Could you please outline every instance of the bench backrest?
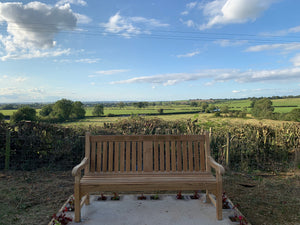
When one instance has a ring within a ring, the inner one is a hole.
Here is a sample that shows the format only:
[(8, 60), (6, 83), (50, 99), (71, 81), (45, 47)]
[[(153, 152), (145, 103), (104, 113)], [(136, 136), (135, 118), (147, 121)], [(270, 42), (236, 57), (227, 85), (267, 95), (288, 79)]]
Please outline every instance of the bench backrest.
[(91, 136), (88, 132), (86, 135), (85, 152), (85, 156), (90, 159), (85, 171), (87, 173), (91, 172), (120, 173), (134, 173), (149, 172), (153, 173), (160, 172), (167, 172), (171, 173), (176, 172), (202, 172), (208, 170), (207, 163), (206, 165), (207, 158), (210, 154), (208, 132), (204, 135), (101, 135)]

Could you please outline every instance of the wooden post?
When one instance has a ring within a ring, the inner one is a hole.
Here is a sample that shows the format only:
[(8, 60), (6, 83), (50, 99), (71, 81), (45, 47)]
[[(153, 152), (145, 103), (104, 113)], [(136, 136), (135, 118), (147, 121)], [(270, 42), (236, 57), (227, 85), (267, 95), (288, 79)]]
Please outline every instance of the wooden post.
[(11, 139), (10, 132), (11, 131), (7, 130), (6, 135), (6, 144), (5, 159), (5, 170), (9, 170), (10, 156), (11, 150), (10, 145)]
[(231, 135), (228, 131), (227, 137), (227, 141), (226, 156), (226, 166), (228, 166), (229, 168), (230, 162), (230, 139)]

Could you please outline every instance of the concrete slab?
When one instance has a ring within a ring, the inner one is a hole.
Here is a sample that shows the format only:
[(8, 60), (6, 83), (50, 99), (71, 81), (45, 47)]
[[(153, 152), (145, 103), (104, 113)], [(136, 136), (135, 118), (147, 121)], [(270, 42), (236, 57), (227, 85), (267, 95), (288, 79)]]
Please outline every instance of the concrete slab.
[[(223, 220), (219, 221), (216, 218), (216, 208), (211, 204), (205, 203), (205, 196), (201, 194), (200, 199), (196, 200), (191, 199), (187, 194), (184, 200), (177, 200), (175, 195), (159, 195), (161, 200), (150, 200), (150, 195), (147, 196), (147, 200), (137, 200), (137, 195), (123, 195), (119, 201), (114, 201), (109, 198), (105, 201), (99, 201), (96, 199), (100, 196), (91, 196), (91, 204), (87, 206), (84, 205), (81, 211), (82, 219), (81, 223), (72, 222), (71, 225), (94, 225), (98, 224), (111, 225), (177, 225), (226, 225), (237, 224), (230, 221), (229, 216), (234, 215), (234, 209), (223, 209)], [(74, 212), (68, 212), (67, 215), (74, 218)]]

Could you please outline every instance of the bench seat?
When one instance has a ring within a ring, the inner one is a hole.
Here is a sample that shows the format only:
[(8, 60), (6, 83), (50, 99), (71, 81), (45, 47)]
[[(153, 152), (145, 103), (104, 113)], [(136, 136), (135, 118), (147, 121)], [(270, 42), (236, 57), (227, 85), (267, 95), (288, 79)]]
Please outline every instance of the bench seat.
[(205, 173), (177, 174), (146, 174), (114, 175), (105, 174), (91, 175), (83, 176), (80, 182), (82, 194), (86, 194), (91, 191), (94, 192), (100, 191), (105, 192), (119, 192), (126, 191), (124, 192), (135, 191), (143, 192), (152, 191), (175, 191), (182, 190), (180, 191), (203, 190), (209, 189), (211, 190), (215, 189), (216, 185), (216, 178), (212, 174), (203, 172)]

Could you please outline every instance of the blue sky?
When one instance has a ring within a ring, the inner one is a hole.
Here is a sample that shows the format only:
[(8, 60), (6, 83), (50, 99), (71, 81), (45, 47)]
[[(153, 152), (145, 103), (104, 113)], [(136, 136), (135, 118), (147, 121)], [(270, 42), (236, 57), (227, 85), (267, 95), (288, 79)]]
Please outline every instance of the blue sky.
[(13, 102), (52, 102), (63, 98), (82, 101), (142, 101), (224, 98), (236, 98), (285, 95), (300, 95), (300, 0), (204, 0), (197, 1), (177, 0), (111, 0), (107, 1), (91, 0), (61, 0), (59, 1), (0, 1), (0, 103)]

